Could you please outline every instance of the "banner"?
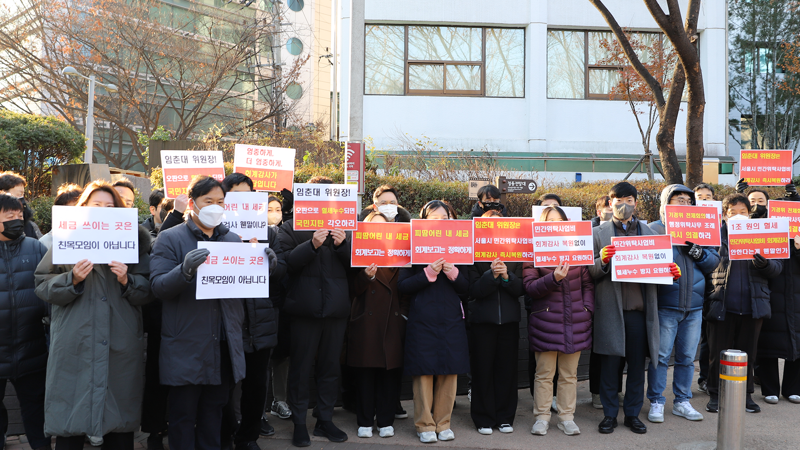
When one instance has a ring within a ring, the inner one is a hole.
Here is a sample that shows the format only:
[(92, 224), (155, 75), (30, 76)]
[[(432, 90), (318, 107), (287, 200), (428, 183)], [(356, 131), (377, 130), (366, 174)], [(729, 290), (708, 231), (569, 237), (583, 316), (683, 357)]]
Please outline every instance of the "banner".
[(768, 218), (785, 218), (789, 219), (789, 233), (792, 238), (800, 232), (800, 202), (776, 200), (768, 200)]
[(728, 221), (729, 260), (752, 260), (756, 252), (760, 254), (767, 259), (789, 259), (789, 247), (790, 243), (789, 234), (789, 218), (769, 218), (767, 219), (747, 219)]
[(585, 266), (594, 264), (592, 229), (590, 221), (571, 221), (569, 222), (537, 222), (532, 224), (534, 261), (534, 267), (556, 267), (559, 263), (568, 262), (572, 266)]
[(187, 151), (165, 150), (161, 152), (162, 172), (166, 198), (174, 198), (187, 193), (187, 188), (194, 177), (198, 175), (206, 175), (211, 176), (221, 182), (225, 177), (223, 161), (223, 155), (221, 151)]
[[(569, 221), (577, 222), (582, 221), (582, 208), (578, 207), (560, 207), (565, 213)], [(535, 221), (539, 221), (543, 212), (546, 207), (544, 206), (532, 206), (532, 217)]]
[(720, 231), (720, 216), (715, 206), (697, 206), (665, 205), (666, 219), (665, 227), (667, 235), (672, 236), (672, 245), (686, 246), (685, 242), (690, 241), (696, 245), (719, 247), (721, 242)]
[(441, 258), (452, 264), (461, 264), (468, 265), (473, 264), (473, 241), (472, 237), (473, 221), (469, 220), (435, 220), (413, 219), (411, 223), (411, 232), (412, 264), (430, 264)]
[(531, 218), (523, 218), (477, 217), (473, 219), (474, 225), (474, 262), (490, 262), (498, 258), (505, 262), (532, 262), (534, 257), (532, 249), (533, 238), (531, 225), (535, 221)]
[(740, 177), (745, 179), (750, 186), (784, 186), (792, 181), (793, 150), (741, 150), (740, 159)]
[(269, 274), (268, 259), (265, 253), (268, 244), (262, 243), (257, 244), (230, 242), (198, 241), (198, 248), (205, 248), (211, 251), (205, 262), (199, 266), (196, 276), (196, 300), (211, 299), (269, 298)]
[(234, 157), (234, 172), (244, 174), (252, 179), (256, 191), (279, 191), (283, 189), (292, 190), (293, 182), (295, 157), (296, 153), (295, 149), (238, 144), (236, 143)]
[(225, 196), (225, 218), (222, 223), (229, 228), (231, 232), (239, 235), (243, 241), (248, 241), (254, 237), (260, 240), (268, 240), (268, 222), (267, 215), (269, 194), (256, 192), (228, 192)]
[(709, 201), (697, 200), (696, 202), (696, 206), (715, 207), (721, 219), (722, 217), (722, 201)]
[(612, 237), (611, 242), (616, 248), (616, 253), (612, 260), (612, 281), (624, 282), (673, 285), (673, 276), (670, 269), (673, 261), (672, 245), (670, 235), (650, 236)]
[(135, 208), (115, 208), (60, 206), (52, 206), (52, 212), (53, 264), (74, 264), (86, 258), (94, 264), (107, 264), (113, 261), (129, 264), (139, 263), (138, 212)]
[(411, 228), (410, 223), (378, 222), (358, 222), (357, 230), (352, 235), (352, 246), (351, 267), (366, 267), (372, 264), (376, 264), (380, 267), (402, 267), (411, 264), (411, 242), (410, 238)]
[(328, 229), (355, 230), (357, 222), (357, 198), (356, 187), (340, 184), (294, 184), (294, 230), (313, 230)]

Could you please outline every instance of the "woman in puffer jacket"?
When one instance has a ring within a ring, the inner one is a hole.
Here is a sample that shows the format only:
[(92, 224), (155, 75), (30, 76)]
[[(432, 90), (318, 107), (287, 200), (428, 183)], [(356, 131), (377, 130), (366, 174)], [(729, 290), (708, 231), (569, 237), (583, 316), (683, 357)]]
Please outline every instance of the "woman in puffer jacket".
[[(586, 266), (570, 267), (568, 262), (553, 268), (536, 268), (531, 262), (523, 265), (523, 281), (526, 294), (532, 298), (529, 326), (529, 336), (530, 350), (536, 354), (536, 372), (534, 390), (534, 410), (535, 422), (531, 432), (536, 435), (545, 435), (549, 427), (552, 386), (554, 374), (557, 368), (559, 375), (557, 398), (558, 428), (568, 435), (576, 435), (581, 432), (573, 420), (576, 405), (577, 369), (581, 351), (592, 346), (592, 316), (594, 309), (594, 284)], [(552, 206), (544, 210), (541, 221), (567, 221), (566, 215), (560, 207)]]

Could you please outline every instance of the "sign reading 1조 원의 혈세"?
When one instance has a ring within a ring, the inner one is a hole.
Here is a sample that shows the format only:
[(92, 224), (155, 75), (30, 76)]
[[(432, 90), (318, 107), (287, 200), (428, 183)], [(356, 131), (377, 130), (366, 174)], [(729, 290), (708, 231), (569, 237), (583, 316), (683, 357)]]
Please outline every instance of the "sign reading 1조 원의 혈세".
[(783, 186), (792, 182), (793, 150), (741, 150), (740, 157), (740, 175), (750, 186)]
[(752, 260), (757, 252), (767, 259), (784, 259), (789, 258), (789, 218), (769, 218), (767, 219), (751, 219), (727, 220), (729, 252), (730, 260)]
[(357, 226), (357, 198), (356, 187), (352, 185), (336, 184), (294, 184), (294, 230), (317, 230), (326, 229), (355, 230)]
[(261, 243), (256, 244), (233, 242), (198, 241), (198, 248), (205, 248), (211, 251), (205, 262), (199, 266), (196, 276), (196, 300), (235, 298), (269, 298), (269, 274), (268, 259), (264, 253), (269, 244)]
[(412, 264), (430, 264), (442, 258), (452, 264), (473, 264), (473, 241), (472, 237), (473, 227), (473, 220), (437, 220), (415, 219), (411, 221), (412, 249)]
[(53, 206), (52, 210), (53, 264), (74, 264), (86, 258), (94, 264), (107, 264), (114, 261), (126, 264), (135, 264), (139, 262), (138, 221), (138, 211), (133, 208), (113, 208), (62, 206)]
[(504, 262), (533, 262), (533, 239), (531, 226), (533, 222), (532, 218), (477, 217), (473, 219), (474, 225), (474, 262), (490, 262), (498, 258)]
[(283, 189), (292, 190), (296, 149), (236, 144), (234, 156), (234, 172), (241, 173), (251, 178), (256, 191), (270, 191), (277, 192)]
[(768, 218), (785, 218), (789, 219), (789, 231), (792, 238), (800, 232), (800, 202), (776, 200), (768, 200)]
[(720, 218), (716, 206), (697, 206), (665, 205), (666, 219), (666, 233), (671, 236), (673, 245), (686, 246), (686, 240), (701, 246), (720, 247)]
[(536, 222), (532, 224), (533, 236), (534, 267), (554, 267), (561, 263), (567, 262), (572, 266), (585, 266), (594, 264), (593, 240), (591, 222), (587, 221), (569, 221), (565, 222)]
[(223, 155), (221, 151), (187, 151), (165, 150), (161, 152), (163, 181), (165, 190), (165, 197), (174, 198), (187, 193), (187, 188), (194, 177), (198, 175), (206, 175), (214, 178), (221, 182), (225, 176), (223, 160)]
[(402, 267), (411, 264), (411, 256), (410, 223), (376, 222), (358, 222), (358, 228), (352, 235), (351, 245), (352, 249), (351, 262), (351, 267), (365, 267), (375, 264), (379, 267)]
[(247, 241), (254, 237), (260, 240), (268, 240), (268, 204), (269, 194), (260, 192), (228, 192), (225, 196), (225, 218), (223, 222), (231, 232), (239, 235), (241, 239)]
[(673, 276), (671, 272), (671, 264), (673, 260), (671, 237), (666, 235), (613, 237), (610, 242), (616, 247), (616, 253), (612, 260), (612, 281), (625, 282), (659, 284), (669, 285), (673, 283)]

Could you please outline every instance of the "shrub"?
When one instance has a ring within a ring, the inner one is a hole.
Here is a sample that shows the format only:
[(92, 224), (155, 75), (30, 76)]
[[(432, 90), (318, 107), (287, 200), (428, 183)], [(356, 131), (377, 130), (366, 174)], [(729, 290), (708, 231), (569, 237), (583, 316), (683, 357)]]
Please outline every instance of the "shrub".
[(45, 234), (51, 230), (52, 224), (52, 208), (55, 198), (50, 196), (41, 196), (32, 199), (29, 201), (29, 205), (33, 212), (32, 222), (36, 223), (42, 233)]

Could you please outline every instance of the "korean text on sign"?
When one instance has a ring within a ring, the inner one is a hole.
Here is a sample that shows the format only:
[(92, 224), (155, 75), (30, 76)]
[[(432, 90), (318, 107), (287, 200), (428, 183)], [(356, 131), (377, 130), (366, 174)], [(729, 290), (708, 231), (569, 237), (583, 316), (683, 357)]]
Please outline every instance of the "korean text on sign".
[(359, 222), (357, 230), (352, 235), (352, 246), (351, 267), (364, 267), (374, 264), (380, 267), (402, 267), (411, 263), (411, 241), (410, 237), (411, 227), (409, 223), (385, 223)]
[(475, 217), (474, 222), (474, 262), (487, 262), (499, 258), (505, 262), (533, 262), (533, 253), (532, 246), (533, 242), (531, 226), (533, 222), (532, 218)]
[(133, 208), (108, 208), (61, 206), (52, 207), (53, 264), (74, 264), (84, 259), (88, 259), (94, 264), (107, 264), (113, 261), (129, 264), (139, 263), (138, 220), (137, 210)]
[(225, 197), (225, 218), (223, 222), (229, 229), (233, 233), (238, 234), (242, 240), (249, 240), (254, 237), (260, 240), (267, 240), (268, 214), (268, 204), (269, 194), (265, 193), (251, 192), (228, 192)]
[[(582, 221), (582, 209), (579, 207), (560, 207), (566, 214), (569, 221)], [(539, 221), (543, 212), (547, 207), (545, 206), (532, 206), (532, 217), (534, 221)]]
[(173, 198), (183, 194), (187, 194), (187, 188), (194, 177), (200, 175), (210, 176), (221, 182), (225, 176), (222, 151), (186, 151), (164, 150), (161, 154), (163, 179), (166, 197)]
[(673, 276), (671, 272), (671, 264), (673, 260), (672, 246), (670, 236), (661, 235), (657, 236), (613, 237), (611, 241), (617, 250), (612, 260), (612, 281), (625, 282), (659, 284), (669, 285), (673, 283)]
[(473, 264), (473, 241), (472, 237), (473, 225), (472, 220), (430, 220), (416, 219), (411, 221), (411, 232), (412, 264), (430, 264), (441, 258), (452, 264)]
[(800, 202), (775, 200), (768, 200), (768, 218), (785, 218), (789, 219), (789, 228), (790, 238), (800, 233)]
[(234, 156), (234, 172), (242, 173), (252, 179), (256, 191), (279, 191), (283, 189), (292, 190), (296, 149), (236, 144)]
[(594, 264), (594, 258), (591, 222), (585, 221), (572, 221), (568, 222), (536, 222), (532, 224), (534, 261), (534, 267), (554, 267), (561, 263), (568, 262), (572, 266), (584, 266)]
[(665, 205), (666, 217), (666, 233), (672, 237), (673, 245), (685, 246), (687, 241), (703, 246), (720, 246), (720, 218), (716, 206), (695, 206)]
[(196, 276), (196, 299), (201, 300), (205, 299), (248, 298), (269, 298), (269, 276), (268, 259), (265, 253), (268, 244), (253, 244), (247, 243), (199, 241), (198, 248), (206, 248), (211, 252), (206, 260), (198, 269)]
[(786, 218), (770, 218), (766, 219), (755, 219), (727, 220), (728, 232), (729, 254), (730, 260), (752, 260), (757, 252), (767, 259), (784, 259), (789, 258), (789, 247), (790, 243), (789, 234), (790, 221)]
[(355, 186), (340, 184), (294, 184), (294, 230), (313, 230), (328, 229), (355, 230), (357, 221), (357, 194)]
[(740, 159), (740, 175), (746, 182), (752, 186), (783, 186), (791, 182), (792, 176), (793, 150), (741, 150)]

